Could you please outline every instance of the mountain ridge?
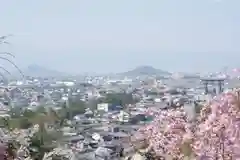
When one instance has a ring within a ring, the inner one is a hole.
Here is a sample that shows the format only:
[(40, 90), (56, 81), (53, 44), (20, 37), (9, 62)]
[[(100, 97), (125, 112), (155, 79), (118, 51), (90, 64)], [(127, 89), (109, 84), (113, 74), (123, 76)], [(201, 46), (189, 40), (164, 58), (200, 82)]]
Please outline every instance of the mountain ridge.
[[(74, 76), (60, 71), (57, 71), (53, 69), (49, 69), (39, 65), (35, 64), (32, 64), (30, 65), (24, 69), (22, 69), (22, 71), (25, 76), (38, 77), (59, 77)], [(153, 75), (160, 76), (168, 76), (173, 75), (169, 72), (164, 70), (153, 68), (155, 67), (145, 65), (143, 66), (139, 66), (134, 69), (124, 72), (119, 73), (115, 73), (115, 75), (126, 76), (149, 76)], [(18, 75), (20, 74), (16, 72), (16, 73), (12, 75)]]
[(38, 77), (55, 77), (64, 76), (68, 75), (68, 74), (58, 71), (51, 69), (46, 68), (42, 66), (36, 64), (32, 64), (30, 65), (24, 69), (22, 69), (22, 71), (25, 76)]
[(120, 73), (122, 75), (126, 75), (131, 76), (131, 75), (135, 76), (140, 75), (138, 76), (143, 75), (153, 75), (168, 76), (172, 74), (170, 72), (159, 69), (157, 69), (151, 66), (145, 65), (143, 66), (139, 66), (134, 69), (131, 70), (126, 72)]

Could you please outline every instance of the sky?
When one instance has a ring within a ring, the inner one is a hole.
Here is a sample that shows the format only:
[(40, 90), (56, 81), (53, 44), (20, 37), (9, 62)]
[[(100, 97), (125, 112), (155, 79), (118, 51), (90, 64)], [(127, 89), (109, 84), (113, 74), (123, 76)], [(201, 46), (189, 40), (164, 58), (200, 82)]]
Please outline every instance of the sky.
[(170, 71), (201, 72), (217, 70), (227, 66), (232, 67), (240, 67), (240, 29), (240, 12), (239, 8), (240, 4), (240, 0), (67, 0), (41, 0), (37, 1), (21, 0), (8, 0), (0, 2), (1, 9), (0, 14), (1, 25), (0, 26), (0, 35), (14, 34), (8, 41), (12, 44), (7, 46), (1, 46), (0, 51), (10, 51), (16, 55), (15, 62), (22, 68), (32, 64), (36, 64), (48, 68), (71, 73), (94, 72), (102, 73), (113, 72), (119, 72), (129, 70), (141, 65), (150, 65), (156, 68)]

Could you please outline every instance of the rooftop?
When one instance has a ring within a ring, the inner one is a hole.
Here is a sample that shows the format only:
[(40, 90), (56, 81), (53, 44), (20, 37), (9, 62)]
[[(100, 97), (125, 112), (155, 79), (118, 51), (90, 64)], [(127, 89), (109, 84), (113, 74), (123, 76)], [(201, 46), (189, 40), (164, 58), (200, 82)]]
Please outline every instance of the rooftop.
[(227, 79), (224, 78), (212, 77), (208, 77), (206, 78), (202, 78), (199, 80), (204, 81), (225, 81)]

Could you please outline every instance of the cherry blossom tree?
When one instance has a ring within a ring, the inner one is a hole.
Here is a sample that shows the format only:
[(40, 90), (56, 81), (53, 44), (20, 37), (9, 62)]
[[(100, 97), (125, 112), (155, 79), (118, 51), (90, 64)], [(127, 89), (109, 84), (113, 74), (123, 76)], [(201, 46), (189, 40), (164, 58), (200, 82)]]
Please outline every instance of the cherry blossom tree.
[(216, 97), (208, 104), (203, 107), (197, 116), (195, 121), (189, 121), (188, 117), (183, 108), (172, 109), (158, 112), (158, 113), (154, 121), (150, 124), (141, 128), (138, 132), (139, 139), (145, 139), (148, 144), (148, 149), (153, 150), (156, 155), (163, 157), (171, 156), (171, 158), (179, 160), (187, 157), (190, 159), (210, 160), (214, 159), (221, 160), (240, 159), (240, 103), (239, 92), (234, 91), (229, 93), (224, 93)]
[(235, 91), (230, 93), (226, 93), (219, 96), (213, 100), (211, 104), (206, 106), (202, 109), (201, 114), (199, 118), (199, 124), (197, 127), (196, 136), (193, 144), (195, 155), (201, 159), (210, 159), (240, 159), (240, 151), (239, 153), (240, 147), (240, 103), (238, 95)]
[(158, 112), (158, 115), (152, 123), (140, 129), (139, 131), (148, 142), (149, 146), (148, 147), (149, 150), (153, 150), (156, 154), (157, 156), (162, 157), (166, 157), (170, 156), (173, 158), (177, 159), (181, 159), (185, 157), (186, 156), (190, 156), (191, 154), (192, 149), (191, 145), (193, 137), (193, 128), (194, 130), (192, 123), (189, 121), (187, 116), (183, 108), (176, 108), (178, 109), (174, 109), (166, 110)]

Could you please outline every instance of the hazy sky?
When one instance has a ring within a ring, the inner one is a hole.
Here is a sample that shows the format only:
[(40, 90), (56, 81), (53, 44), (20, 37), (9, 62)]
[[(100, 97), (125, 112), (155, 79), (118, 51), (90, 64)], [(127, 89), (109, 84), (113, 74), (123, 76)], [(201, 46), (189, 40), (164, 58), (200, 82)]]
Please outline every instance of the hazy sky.
[(1, 25), (0, 26), (0, 35), (12, 34), (15, 36), (9, 39), (12, 45), (0, 49), (14, 52), (17, 56), (16, 61), (21, 67), (25, 67), (31, 64), (36, 64), (54, 69), (76, 73), (80, 73), (86, 71), (104, 72), (123, 71), (134, 68), (139, 65), (151, 65), (157, 68), (173, 71), (197, 71), (216, 70), (228, 65), (232, 67), (240, 67), (240, 0), (30, 0), (6, 0), (0, 2), (1, 9), (0, 14)]

